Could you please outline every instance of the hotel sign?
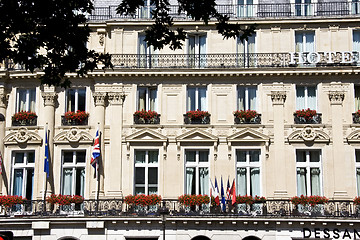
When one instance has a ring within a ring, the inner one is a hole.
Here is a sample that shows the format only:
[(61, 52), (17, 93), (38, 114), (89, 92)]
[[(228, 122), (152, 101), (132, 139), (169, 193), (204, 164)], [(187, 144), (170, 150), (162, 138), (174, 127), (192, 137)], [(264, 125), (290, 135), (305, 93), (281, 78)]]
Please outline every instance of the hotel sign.
[(359, 62), (359, 52), (357, 51), (349, 52), (351, 51), (345, 51), (341, 52), (290, 52), (290, 60), (289, 64), (295, 65), (298, 64), (319, 64), (317, 63), (326, 64), (354, 64), (358, 62)]

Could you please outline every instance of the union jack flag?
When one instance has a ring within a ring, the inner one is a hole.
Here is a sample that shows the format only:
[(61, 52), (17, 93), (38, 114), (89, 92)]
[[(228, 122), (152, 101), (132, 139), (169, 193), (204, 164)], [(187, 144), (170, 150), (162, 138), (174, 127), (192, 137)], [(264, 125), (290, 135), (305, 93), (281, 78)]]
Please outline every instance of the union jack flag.
[(91, 159), (90, 163), (96, 170), (97, 168), (98, 162), (97, 158), (98, 159), (100, 155), (100, 151), (99, 134), (99, 130), (97, 130), (96, 135), (94, 141), (94, 145), (92, 151)]

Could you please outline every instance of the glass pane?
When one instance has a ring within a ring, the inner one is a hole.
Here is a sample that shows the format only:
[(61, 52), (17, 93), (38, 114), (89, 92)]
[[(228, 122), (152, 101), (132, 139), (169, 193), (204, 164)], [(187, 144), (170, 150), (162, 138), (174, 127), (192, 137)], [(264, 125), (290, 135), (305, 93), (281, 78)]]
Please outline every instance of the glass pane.
[(196, 189), (195, 168), (186, 168), (186, 180), (185, 184), (186, 188), (185, 190), (186, 194), (196, 194)]
[(306, 151), (302, 150), (296, 150), (296, 162), (305, 162), (306, 160)]
[(135, 170), (135, 184), (145, 184), (145, 168), (143, 167), (136, 167)]
[(237, 162), (246, 162), (246, 151), (242, 150), (236, 150), (236, 154)]
[(297, 168), (297, 194), (298, 196), (303, 195), (307, 195), (307, 188), (306, 173), (306, 169), (304, 168)]
[(33, 199), (32, 198), (33, 190), (33, 183), (34, 173), (34, 169), (30, 168), (28, 169), (27, 170), (27, 176), (25, 194), (25, 198), (29, 200)]
[(84, 191), (85, 175), (85, 168), (77, 168), (76, 171), (76, 183), (75, 194), (77, 195), (84, 196)]
[(146, 107), (147, 109), (146, 102), (146, 88), (138, 88), (138, 108), (136, 109), (141, 110), (147, 110)]
[(69, 89), (67, 93), (67, 111), (75, 111), (75, 91), (73, 89)]
[(320, 177), (320, 169), (318, 168), (312, 168), (310, 169), (311, 187), (311, 195), (321, 195)]
[(78, 106), (77, 110), (84, 111), (85, 111), (86, 99), (86, 89), (78, 89)]
[(245, 110), (245, 101), (246, 103), (245, 94), (245, 88), (243, 87), (238, 87), (238, 110)]
[(77, 151), (76, 154), (76, 163), (85, 163), (86, 153), (85, 151)]
[(158, 192), (158, 188), (156, 187), (149, 187), (148, 189), (148, 193), (149, 195), (153, 194), (157, 194)]
[(62, 188), (64, 196), (65, 195), (72, 195), (72, 179), (73, 173), (72, 169), (68, 169), (64, 168), (63, 171), (63, 188)]
[(16, 152), (15, 155), (15, 164), (24, 163), (24, 152)]
[(209, 151), (199, 151), (199, 162), (208, 162)]
[(260, 151), (256, 150), (251, 150), (253, 151), (249, 151), (250, 158), (250, 162), (259, 162), (260, 158)]
[(360, 110), (360, 86), (355, 86), (355, 111)]
[(356, 162), (360, 162), (360, 150), (356, 150), (355, 152), (356, 156)]
[(36, 93), (36, 89), (30, 89), (29, 92), (29, 108), (28, 110), (32, 112), (35, 112), (35, 107)]
[(135, 195), (141, 194), (145, 194), (145, 187), (135, 187)]
[(251, 168), (250, 171), (250, 194), (253, 196), (258, 195), (259, 197), (260, 193), (260, 168)]
[(148, 170), (148, 184), (157, 184), (158, 182), (158, 168), (156, 167), (149, 167)]
[(64, 153), (63, 151), (64, 161), (63, 159), (64, 163), (73, 163), (73, 152), (71, 152), (65, 151)]
[(247, 194), (247, 183), (246, 172), (246, 168), (237, 168), (237, 194), (241, 195), (242, 196)]
[(199, 168), (199, 194), (209, 194), (209, 169), (207, 168)]
[(359, 197), (360, 193), (360, 168), (357, 168), (356, 171), (356, 175), (357, 189), (357, 194)]
[(135, 153), (135, 163), (145, 163), (145, 161), (146, 151), (141, 151), (137, 150)]
[(13, 195), (22, 196), (23, 177), (23, 169), (15, 169), (14, 172), (13, 189)]
[(195, 98), (196, 100), (195, 96), (196, 90), (195, 88), (188, 88), (187, 95), (188, 95), (187, 98), (187, 111), (192, 111), (197, 110), (196, 107), (196, 103)]
[(296, 89), (296, 109), (299, 110), (304, 109), (305, 107), (305, 89), (306, 88), (302, 87), (297, 86)]
[(198, 88), (198, 105), (197, 109), (202, 111), (206, 111), (207, 110), (206, 95), (206, 88)]
[(196, 151), (187, 150), (185, 153), (186, 155), (186, 162), (195, 162), (196, 160)]
[(157, 90), (156, 88), (155, 88), (150, 88), (149, 91), (149, 99), (150, 109), (148, 109), (154, 111), (158, 110), (156, 108)]
[(19, 89), (18, 92), (18, 98), (19, 102), (17, 104), (17, 111), (27, 111), (26, 102), (27, 95), (27, 91), (23, 89)]
[(319, 151), (310, 151), (310, 162), (320, 162), (320, 155)]
[(252, 110), (256, 110), (256, 89), (258, 88), (254, 87), (249, 87), (248, 90), (248, 109)]
[(27, 155), (27, 162), (30, 163), (34, 163), (35, 161), (35, 153), (33, 152), (28, 152)]
[(154, 151), (148, 151), (148, 159), (149, 163), (157, 163), (158, 161), (158, 151), (156, 150)]

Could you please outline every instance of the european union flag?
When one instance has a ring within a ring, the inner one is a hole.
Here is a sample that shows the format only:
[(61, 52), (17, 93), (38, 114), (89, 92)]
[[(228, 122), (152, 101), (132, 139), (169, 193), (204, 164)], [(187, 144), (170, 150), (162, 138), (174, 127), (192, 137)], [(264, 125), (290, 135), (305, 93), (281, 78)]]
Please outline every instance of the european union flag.
[(46, 129), (45, 138), (45, 150), (44, 167), (44, 172), (46, 172), (47, 179), (49, 176), (49, 155), (48, 138), (48, 133)]

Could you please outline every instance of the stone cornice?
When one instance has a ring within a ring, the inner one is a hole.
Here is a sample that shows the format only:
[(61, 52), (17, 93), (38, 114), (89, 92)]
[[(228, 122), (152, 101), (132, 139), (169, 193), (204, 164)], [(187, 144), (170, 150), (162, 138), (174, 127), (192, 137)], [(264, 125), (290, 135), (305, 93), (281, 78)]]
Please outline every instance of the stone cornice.
[(286, 97), (286, 92), (284, 91), (271, 91), (271, 99), (273, 103), (273, 105), (283, 105), (285, 103)]
[(342, 105), (345, 95), (346, 94), (342, 91), (329, 91), (329, 93), (328, 94), (331, 105)]
[(54, 92), (42, 92), (42, 96), (44, 100), (44, 106), (53, 106), (53, 107), (55, 106), (55, 102), (57, 98), (58, 94)]

